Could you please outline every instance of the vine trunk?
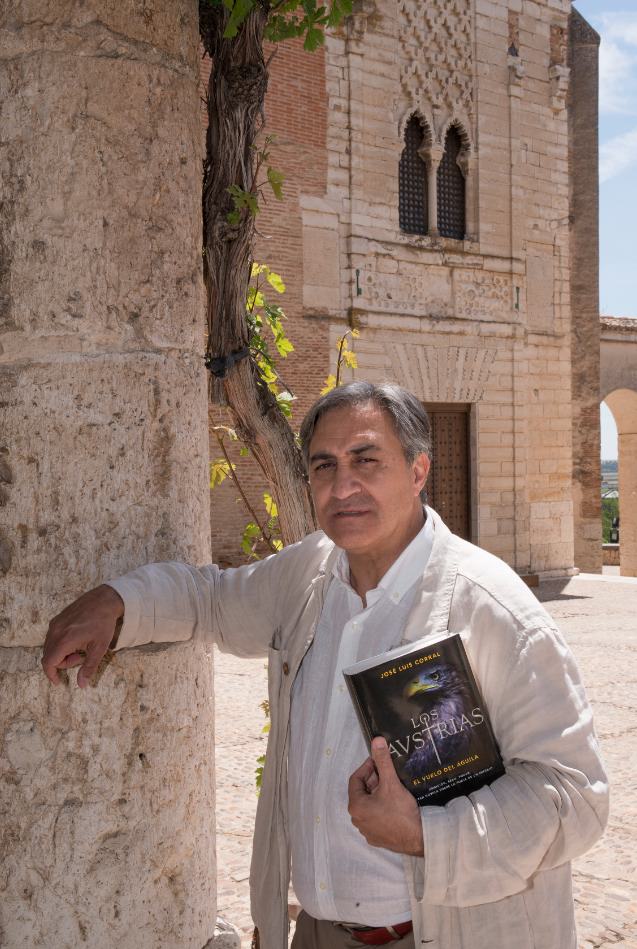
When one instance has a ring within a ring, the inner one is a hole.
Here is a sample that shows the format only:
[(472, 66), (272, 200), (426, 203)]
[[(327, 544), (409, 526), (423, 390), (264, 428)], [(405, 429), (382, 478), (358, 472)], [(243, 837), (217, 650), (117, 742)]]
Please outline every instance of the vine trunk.
[[(246, 319), (246, 301), (250, 277), (255, 231), (254, 216), (246, 209), (240, 212), (238, 224), (227, 221), (234, 204), (228, 190), (233, 185), (258, 196), (258, 185), (255, 179), (255, 141), (264, 121), (264, 102), (269, 76), (263, 50), (263, 35), (268, 13), (267, 5), (257, 5), (250, 13), (233, 39), (223, 38), (229, 11), (221, 4), (212, 6), (202, 0), (200, 7), (200, 32), (204, 48), (213, 62), (207, 92), (208, 123), (203, 185), (204, 275), (207, 296), (208, 358), (223, 358), (249, 347), (249, 330)], [(210, 396), (214, 402), (229, 404), (237, 433), (250, 449), (268, 481), (278, 506), (282, 543), (294, 543), (315, 529), (312, 506), (301, 455), (292, 431), (268, 387), (263, 383), (252, 356), (237, 361), (221, 379), (210, 376)]]

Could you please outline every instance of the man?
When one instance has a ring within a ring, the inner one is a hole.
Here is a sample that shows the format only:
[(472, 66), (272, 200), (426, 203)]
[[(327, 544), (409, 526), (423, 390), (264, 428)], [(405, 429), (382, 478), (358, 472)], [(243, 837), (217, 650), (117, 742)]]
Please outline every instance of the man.
[[(264, 949), (283, 949), (287, 944), (287, 897), (291, 855), (293, 884), (303, 910), (297, 925), (293, 949), (322, 949), (384, 944), (455, 949), (576, 949), (570, 864), (599, 838), (607, 817), (607, 784), (587, 703), (575, 664), (552, 620), (515, 573), (496, 558), (451, 534), (435, 512), (421, 504), (431, 456), (429, 421), (418, 400), (398, 386), (355, 383), (327, 394), (306, 415), (301, 434), (320, 531), (266, 560), (231, 571), (175, 563), (148, 565), (84, 595), (52, 621), (42, 663), (51, 681), (58, 681), (58, 670), (79, 665), (78, 685), (87, 685), (123, 617), (117, 648), (202, 636), (241, 656), (268, 655), (271, 731), (255, 830), (251, 883), (253, 915)], [(341, 675), (342, 667), (397, 645), (447, 631), (460, 633), (487, 705), (507, 773), (469, 796), (421, 809), (398, 780), (384, 739), (374, 739), (371, 758), (367, 754)]]

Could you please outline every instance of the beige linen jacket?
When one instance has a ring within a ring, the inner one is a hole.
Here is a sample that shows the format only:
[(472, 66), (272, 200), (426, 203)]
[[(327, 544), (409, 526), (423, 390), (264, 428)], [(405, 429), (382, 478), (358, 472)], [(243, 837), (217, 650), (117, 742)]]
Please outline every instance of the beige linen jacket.
[[(490, 714), (507, 773), (478, 791), (440, 806), (421, 807), (425, 858), (403, 858), (412, 901), (416, 948), (438, 949), (577, 949), (569, 862), (589, 849), (601, 834), (607, 820), (608, 789), (592, 719), (576, 665), (553, 621), (518, 576), (500, 560), (451, 534), (436, 512), (426, 509), (434, 524), (434, 544), (405, 633), (405, 640), (416, 640), (433, 633), (460, 632)], [(117, 648), (200, 637), (242, 657), (268, 656), (271, 732), (256, 821), (251, 876), (252, 911), (263, 949), (285, 949), (288, 936), (287, 899), (290, 866), (287, 809), (287, 765), (291, 687), (316, 629), (336, 552), (333, 544), (320, 531), (260, 563), (223, 571), (213, 565), (198, 569), (181, 563), (152, 564), (140, 568), (111, 583), (125, 601), (125, 619)]]

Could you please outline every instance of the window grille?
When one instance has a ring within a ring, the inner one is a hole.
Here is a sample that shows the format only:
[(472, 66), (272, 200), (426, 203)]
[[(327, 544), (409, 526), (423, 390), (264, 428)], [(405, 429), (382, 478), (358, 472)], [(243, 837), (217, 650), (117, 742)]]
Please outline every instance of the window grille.
[(438, 228), (441, 236), (461, 240), (465, 238), (465, 182), (464, 177), (457, 163), (457, 159), (462, 147), (462, 142), (458, 130), (452, 126), (446, 136), (444, 154), (438, 170), (437, 181), (438, 216)]
[(418, 154), (423, 142), (424, 130), (417, 116), (412, 116), (407, 125), (405, 132), (405, 146), (401, 155), (399, 165), (399, 226), (403, 232), (427, 235), (427, 173), (425, 163)]

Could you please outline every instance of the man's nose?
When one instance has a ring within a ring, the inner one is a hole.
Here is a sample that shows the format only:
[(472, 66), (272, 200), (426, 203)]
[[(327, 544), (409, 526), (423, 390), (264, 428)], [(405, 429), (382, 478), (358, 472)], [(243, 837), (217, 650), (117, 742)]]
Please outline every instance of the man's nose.
[(347, 466), (338, 467), (337, 465), (332, 482), (332, 495), (339, 499), (345, 499), (360, 492), (361, 488), (360, 481), (355, 472)]

